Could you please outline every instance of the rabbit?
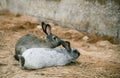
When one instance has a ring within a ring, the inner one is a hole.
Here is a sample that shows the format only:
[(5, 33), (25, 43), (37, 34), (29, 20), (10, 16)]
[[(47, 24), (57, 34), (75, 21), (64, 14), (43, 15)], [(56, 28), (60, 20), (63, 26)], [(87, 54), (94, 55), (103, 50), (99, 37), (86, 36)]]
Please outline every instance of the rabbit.
[(15, 49), (15, 53), (14, 57), (18, 62), (19, 60), (18, 55), (20, 55), (26, 50), (30, 48), (38, 48), (43, 47), (50, 48), (54, 48), (61, 45), (61, 41), (60, 43), (61, 39), (59, 37), (51, 33), (51, 26), (48, 24), (46, 24), (43, 22), (41, 23), (43, 32), (46, 34), (46, 39), (44, 40), (40, 38), (39, 38), (36, 36), (32, 34), (27, 34), (23, 36), (16, 42)]
[(64, 48), (62, 48), (58, 47), (53, 49), (51, 48), (32, 48), (28, 49), (21, 55), (19, 55), (20, 65), (22, 69), (26, 69), (30, 70), (33, 69), (37, 69), (45, 67), (54, 66), (62, 66), (68, 64), (73, 61), (77, 59), (80, 55), (80, 53), (77, 49), (73, 48), (70, 47), (70, 42), (66, 41), (61, 41), (61, 43)]

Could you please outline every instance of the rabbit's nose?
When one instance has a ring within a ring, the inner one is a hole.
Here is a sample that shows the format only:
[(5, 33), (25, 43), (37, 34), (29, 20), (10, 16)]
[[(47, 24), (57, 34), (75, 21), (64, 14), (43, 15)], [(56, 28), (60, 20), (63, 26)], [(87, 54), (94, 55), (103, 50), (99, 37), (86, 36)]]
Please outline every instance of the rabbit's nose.
[(77, 54), (78, 58), (80, 56), (80, 52), (79, 51), (75, 49), (73, 52)]

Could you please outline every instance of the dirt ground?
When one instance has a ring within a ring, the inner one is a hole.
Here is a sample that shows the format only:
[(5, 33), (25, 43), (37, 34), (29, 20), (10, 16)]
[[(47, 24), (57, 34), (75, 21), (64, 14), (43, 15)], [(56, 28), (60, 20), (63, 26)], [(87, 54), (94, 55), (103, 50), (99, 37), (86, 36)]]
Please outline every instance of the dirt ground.
[(91, 34), (87, 34), (78, 32), (78, 31), (63, 27), (57, 26), (52, 23), (48, 23), (52, 26), (52, 32), (61, 38), (68, 40), (71, 42), (71, 46), (78, 49), (82, 55), (76, 60), (77, 61), (65, 66), (49, 67), (36, 70), (21, 70), (17, 61), (15, 61), (13, 57), (14, 53), (14, 49), (16, 41), (22, 36), (28, 33), (32, 33), (38, 36), (38, 37), (45, 38), (45, 34), (42, 32), (40, 22), (39, 22), (34, 18), (29, 16), (17, 14), (12, 14), (8, 12), (1, 11), (0, 14), (0, 78), (120, 78), (120, 45), (113, 44), (108, 41), (108, 40), (100, 38), (101, 37)]

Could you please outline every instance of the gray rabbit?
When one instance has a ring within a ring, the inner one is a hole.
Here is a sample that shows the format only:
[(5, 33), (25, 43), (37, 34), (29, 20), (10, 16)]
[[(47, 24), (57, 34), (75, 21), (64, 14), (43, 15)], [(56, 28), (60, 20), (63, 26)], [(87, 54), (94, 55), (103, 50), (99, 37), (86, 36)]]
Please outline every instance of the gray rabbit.
[(14, 57), (18, 62), (19, 60), (18, 55), (20, 55), (26, 50), (30, 48), (36, 48), (43, 47), (50, 48), (54, 48), (61, 45), (61, 39), (57, 36), (51, 33), (51, 26), (48, 24), (46, 24), (43, 22), (41, 23), (43, 32), (46, 34), (46, 40), (44, 40), (40, 38), (39, 38), (36, 36), (32, 34), (28, 34), (21, 37), (17, 42), (15, 46), (15, 53)]
[(64, 48), (53, 48), (55, 49), (47, 48), (32, 48), (28, 49), (21, 55), (19, 55), (20, 65), (22, 69), (37, 69), (45, 67), (54, 66), (62, 66), (67, 64), (77, 59), (80, 55), (80, 53), (77, 49), (73, 48), (70, 47), (70, 42), (66, 41), (61, 41), (61, 43)]

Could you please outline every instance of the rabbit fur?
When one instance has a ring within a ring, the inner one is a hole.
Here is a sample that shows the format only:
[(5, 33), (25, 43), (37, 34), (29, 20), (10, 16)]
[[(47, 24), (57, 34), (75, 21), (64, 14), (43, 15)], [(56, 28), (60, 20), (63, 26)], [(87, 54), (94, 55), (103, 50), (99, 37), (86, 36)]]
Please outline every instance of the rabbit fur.
[(39, 38), (36, 36), (32, 34), (27, 34), (21, 37), (17, 42), (15, 46), (15, 53), (14, 57), (18, 62), (19, 60), (18, 55), (20, 55), (26, 50), (30, 48), (38, 48), (42, 47), (45, 48), (43, 47), (50, 48), (54, 48), (61, 45), (61, 41), (60, 43), (61, 39), (59, 37), (51, 33), (51, 26), (48, 24), (46, 24), (43, 22), (41, 23), (43, 32), (46, 34), (46, 39), (44, 40), (40, 38)]
[(80, 53), (77, 49), (73, 48), (70, 47), (70, 43), (68, 41), (64, 41), (63, 43), (62, 41), (62, 44), (64, 48), (53, 48), (55, 49), (47, 48), (31, 48), (27, 50), (21, 55), (19, 56), (20, 64), (22, 69), (37, 69), (50, 66), (62, 66), (67, 64), (73, 61), (79, 57), (80, 55)]

